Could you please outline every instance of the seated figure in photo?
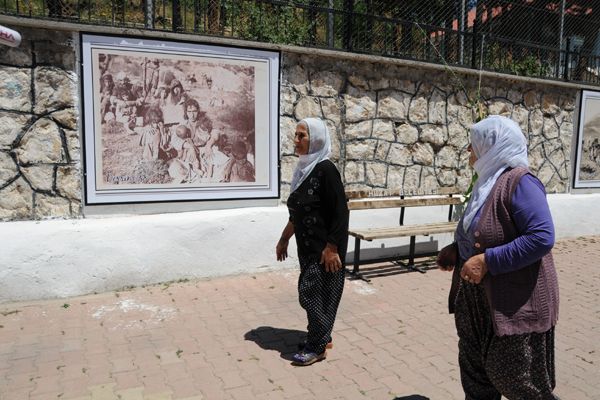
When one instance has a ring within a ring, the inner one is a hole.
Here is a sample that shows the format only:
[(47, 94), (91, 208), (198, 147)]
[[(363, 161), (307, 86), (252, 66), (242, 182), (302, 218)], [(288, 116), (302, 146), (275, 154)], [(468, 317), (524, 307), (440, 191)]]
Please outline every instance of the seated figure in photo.
[(145, 120), (146, 124), (142, 127), (136, 127), (135, 131), (141, 134), (140, 136), (139, 145), (142, 146), (142, 159), (147, 161), (154, 160), (158, 160), (159, 156), (159, 152), (163, 138), (163, 119), (161, 109), (150, 109), (145, 116)]
[(203, 169), (196, 149), (191, 138), (191, 131), (186, 125), (179, 125), (175, 130), (175, 134), (171, 139), (171, 147), (177, 151), (177, 157), (170, 160), (168, 169), (169, 175), (173, 178), (175, 182), (182, 183), (188, 183), (193, 182), (205, 175), (206, 171)]
[(111, 98), (111, 102), (115, 111), (115, 118), (116, 122), (120, 122), (127, 133), (134, 134), (133, 130), (136, 126), (137, 108), (140, 104), (131, 92), (124, 88), (119, 88), (116, 95)]
[(255, 182), (255, 171), (253, 165), (248, 161), (247, 156), (248, 153), (246, 143), (238, 139), (233, 145), (229, 162), (225, 165), (223, 181), (226, 182)]
[(201, 161), (206, 172), (206, 177), (212, 178), (213, 174), (215, 149), (213, 147), (219, 139), (219, 131), (213, 128), (213, 124), (210, 118), (201, 110), (198, 102), (194, 99), (188, 99), (185, 104), (185, 114), (184, 112), (185, 125), (190, 129), (193, 142), (197, 149)]

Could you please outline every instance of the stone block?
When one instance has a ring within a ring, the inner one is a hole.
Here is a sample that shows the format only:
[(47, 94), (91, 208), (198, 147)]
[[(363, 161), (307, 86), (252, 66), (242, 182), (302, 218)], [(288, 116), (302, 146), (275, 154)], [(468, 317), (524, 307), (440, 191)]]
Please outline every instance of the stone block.
[(413, 160), (412, 153), (409, 147), (403, 144), (393, 143), (390, 147), (387, 159), (388, 162), (393, 165), (399, 165), (408, 166), (413, 164)]
[(402, 123), (395, 126), (397, 142), (405, 144), (412, 144), (416, 143), (418, 139), (419, 133), (417, 128), (408, 123)]
[(387, 181), (387, 188), (392, 189), (399, 189), (403, 188), (405, 173), (406, 168), (397, 166), (389, 166), (388, 170)]
[(48, 119), (42, 118), (33, 124), (23, 137), (15, 150), (20, 164), (56, 163), (65, 161), (62, 139), (58, 126), (52, 121)]
[(297, 156), (285, 156), (281, 158), (281, 179), (282, 183), (290, 184), (292, 179), (293, 173), (298, 160)]
[(74, 166), (60, 166), (57, 168), (56, 181), (56, 189), (61, 195), (70, 199), (81, 200), (82, 196), (82, 177), (79, 169)]
[(460, 151), (463, 151), (469, 143), (469, 136), (470, 130), (458, 123), (450, 123), (447, 128), (448, 132), (448, 139), (447, 144), (452, 146)]
[(432, 94), (429, 100), (428, 105), (428, 122), (432, 124), (446, 124), (446, 97), (444, 93), (437, 89), (435, 89)]
[(357, 122), (373, 118), (375, 115), (376, 107), (375, 96), (372, 94), (364, 92), (359, 96), (346, 94), (344, 97), (344, 102), (346, 110), (346, 122)]
[(59, 68), (51, 67), (39, 67), (35, 69), (35, 89), (36, 93), (35, 106), (34, 110), (36, 114), (45, 114), (60, 109), (74, 107), (77, 102), (77, 90), (76, 86), (77, 78), (75, 72), (69, 72)]
[(27, 167), (21, 167), (24, 176), (31, 185), (35, 190), (45, 191), (49, 192), (53, 190), (54, 186), (54, 166), (50, 164), (41, 164)]
[(364, 166), (362, 162), (351, 162), (346, 163), (344, 170), (344, 181), (347, 183), (364, 183), (365, 179), (365, 175)]
[(373, 160), (374, 158), (377, 141), (375, 140), (366, 140), (362, 141), (356, 141), (350, 142), (346, 144), (346, 159), (353, 160)]
[(455, 147), (447, 146), (441, 149), (435, 156), (435, 166), (445, 168), (457, 168), (458, 161), (457, 157), (458, 153)]
[(0, 112), (0, 150), (11, 150), (13, 144), (19, 135), (28, 124), (32, 117), (25, 115), (7, 112)]
[(396, 140), (395, 139), (394, 124), (390, 121), (375, 120), (373, 124), (373, 130), (372, 137), (392, 142)]
[(294, 142), (293, 143), (297, 123), (295, 119), (287, 117), (280, 117), (280, 151), (282, 155), (293, 155), (295, 151)]
[(415, 123), (428, 123), (428, 108), (427, 99), (423, 97), (414, 97), (411, 101), (408, 112), (408, 118), (410, 122)]
[(33, 203), (33, 192), (27, 183), (21, 177), (0, 191), (0, 220), (13, 220), (30, 219), (32, 215)]
[(31, 42), (27, 40), (23, 40), (20, 45), (21, 46), (15, 48), (11, 47), (4, 46), (0, 54), (0, 63), (6, 65), (18, 67), (31, 67), (32, 63), (32, 55)]
[(329, 97), (339, 96), (338, 95), (342, 88), (344, 81), (340, 75), (336, 73), (329, 71), (320, 71), (310, 75), (310, 82), (311, 94), (316, 96)]
[(294, 113), (297, 120), (299, 121), (305, 118), (321, 118), (322, 116), (321, 108), (319, 103), (319, 99), (314, 97), (302, 97), (296, 105), (295, 111)]
[(304, 95), (308, 94), (308, 73), (306, 69), (300, 65), (295, 65), (290, 67), (283, 69), (282, 78), (282, 84), (291, 86), (298, 92)]
[(53, 112), (49, 117), (52, 119), (65, 129), (76, 130), (78, 129), (79, 113), (76, 107), (65, 109)]
[(407, 118), (407, 112), (410, 102), (410, 98), (401, 92), (386, 91), (379, 93), (377, 117), (382, 118), (388, 118), (394, 120), (403, 120)]
[(507, 117), (510, 117), (513, 109), (513, 104), (508, 101), (504, 99), (494, 99), (488, 102), (488, 115), (499, 115)]
[(338, 98), (321, 98), (320, 101), (323, 114), (324, 118), (328, 119), (338, 124), (342, 121), (342, 108), (343, 106), (341, 100)]
[(69, 156), (69, 161), (76, 162), (81, 160), (81, 141), (79, 135), (79, 131), (69, 130), (65, 130), (65, 134), (67, 143), (67, 148)]
[(544, 120), (543, 134), (545, 138), (549, 139), (553, 139), (558, 137), (559, 135), (559, 128), (554, 118), (552, 117), (545, 117)]
[(35, 196), (34, 218), (38, 219), (55, 218), (67, 218), (72, 217), (70, 201), (64, 198), (56, 196), (51, 196), (38, 193)]
[(558, 104), (559, 99), (557, 95), (552, 93), (545, 93), (542, 97), (542, 102), (541, 106), (542, 110), (545, 115), (553, 115), (557, 114), (560, 110)]
[(344, 136), (345, 140), (359, 139), (370, 138), (372, 133), (373, 127), (373, 121), (369, 120), (370, 121), (365, 121), (357, 123), (347, 123), (344, 129)]
[(421, 166), (417, 165), (405, 168), (404, 173), (402, 184), (402, 189), (406, 192), (410, 192), (417, 193), (420, 187), (420, 184), (422, 168)]
[(438, 125), (423, 125), (421, 133), (420, 140), (424, 142), (430, 143), (436, 146), (442, 146), (447, 140), (447, 134), (446, 130), (444, 126)]
[(426, 165), (427, 166), (431, 166), (433, 163), (434, 152), (430, 144), (426, 143), (416, 143), (412, 149), (413, 159), (416, 164)]
[(280, 111), (282, 115), (289, 116), (293, 115), (294, 109), (295, 104), (298, 99), (298, 93), (294, 91), (294, 90), (287, 86), (281, 86), (280, 93)]
[(370, 186), (377, 187), (384, 187), (386, 183), (387, 171), (388, 166), (384, 163), (379, 163), (367, 162), (365, 165), (366, 172), (367, 182)]
[(19, 172), (18, 167), (11, 156), (9, 152), (4, 151), (0, 151), (0, 187), (4, 186), (8, 182), (14, 179), (18, 176)]
[(380, 141), (377, 143), (377, 147), (375, 153), (375, 160), (380, 161), (384, 161), (388, 160), (388, 156), (391, 145), (390, 143), (384, 141)]
[(4, 110), (11, 110), (25, 112), (31, 111), (31, 70), (11, 67), (0, 66), (0, 108)]

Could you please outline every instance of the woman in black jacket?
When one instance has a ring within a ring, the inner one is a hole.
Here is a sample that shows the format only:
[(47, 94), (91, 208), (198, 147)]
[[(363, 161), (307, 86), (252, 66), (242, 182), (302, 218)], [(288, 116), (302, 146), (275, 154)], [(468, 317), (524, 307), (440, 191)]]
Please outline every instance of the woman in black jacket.
[(276, 247), (277, 261), (286, 260), (289, 239), (295, 234), (301, 271), (298, 286), (300, 304), (306, 310), (308, 321), (308, 329), (307, 340), (302, 350), (293, 356), (293, 365), (307, 366), (326, 358), (326, 348), (331, 348), (331, 335), (344, 284), (344, 263), (347, 247), (349, 213), (342, 180), (336, 167), (328, 158), (331, 152), (331, 142), (325, 122), (315, 118), (306, 118), (297, 125), (294, 140), (296, 154), (300, 157), (292, 178), (291, 193), (287, 202), (290, 218)]

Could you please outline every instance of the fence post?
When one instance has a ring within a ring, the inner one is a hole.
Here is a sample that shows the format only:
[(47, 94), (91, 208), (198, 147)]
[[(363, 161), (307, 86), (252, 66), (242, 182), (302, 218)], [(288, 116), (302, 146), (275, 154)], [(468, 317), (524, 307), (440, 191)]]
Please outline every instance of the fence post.
[(176, 32), (177, 31), (181, 31), (183, 27), (182, 28), (181, 7), (180, 0), (173, 0), (172, 3), (172, 31)]
[(565, 0), (561, 0), (560, 22), (559, 35), (559, 49), (562, 49), (564, 32), (564, 27), (565, 7)]
[(334, 16), (333, 12), (334, 4), (334, 0), (329, 0), (328, 3), (327, 27), (327, 39), (328, 47), (330, 48), (334, 48), (334, 38), (335, 34), (334, 29)]
[(567, 38), (565, 53), (565, 59), (563, 75), (563, 79), (567, 81), (569, 80), (569, 73), (570, 55), (571, 39)]
[(344, 22), (344, 48), (349, 51), (353, 50), (352, 49), (352, 38), (354, 10), (354, 0), (344, 0), (344, 11), (345, 15)]
[(144, 14), (145, 26), (146, 29), (154, 29), (155, 26), (154, 23), (155, 10), (154, 5), (154, 0), (145, 0)]
[(460, 12), (459, 27), (459, 62), (462, 66), (464, 62), (464, 46), (465, 20), (466, 4), (466, 0), (461, 0)]
[(481, 20), (481, 16), (482, 6), (478, 1), (475, 6), (476, 13), (475, 14), (475, 19), (473, 25), (472, 49), (471, 66), (472, 70), (477, 68), (477, 57), (478, 39), (478, 35), (479, 27)]

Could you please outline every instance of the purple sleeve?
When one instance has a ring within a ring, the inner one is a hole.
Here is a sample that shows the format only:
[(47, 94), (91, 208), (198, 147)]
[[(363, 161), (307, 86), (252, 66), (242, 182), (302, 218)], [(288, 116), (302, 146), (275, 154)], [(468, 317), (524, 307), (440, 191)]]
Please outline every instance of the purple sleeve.
[(496, 275), (517, 270), (534, 263), (548, 253), (554, 245), (554, 227), (544, 188), (541, 182), (528, 173), (522, 177), (514, 192), (512, 199), (512, 215), (518, 234), (517, 238), (511, 242), (497, 247), (485, 249), (485, 260), (489, 271), (492, 275)]

